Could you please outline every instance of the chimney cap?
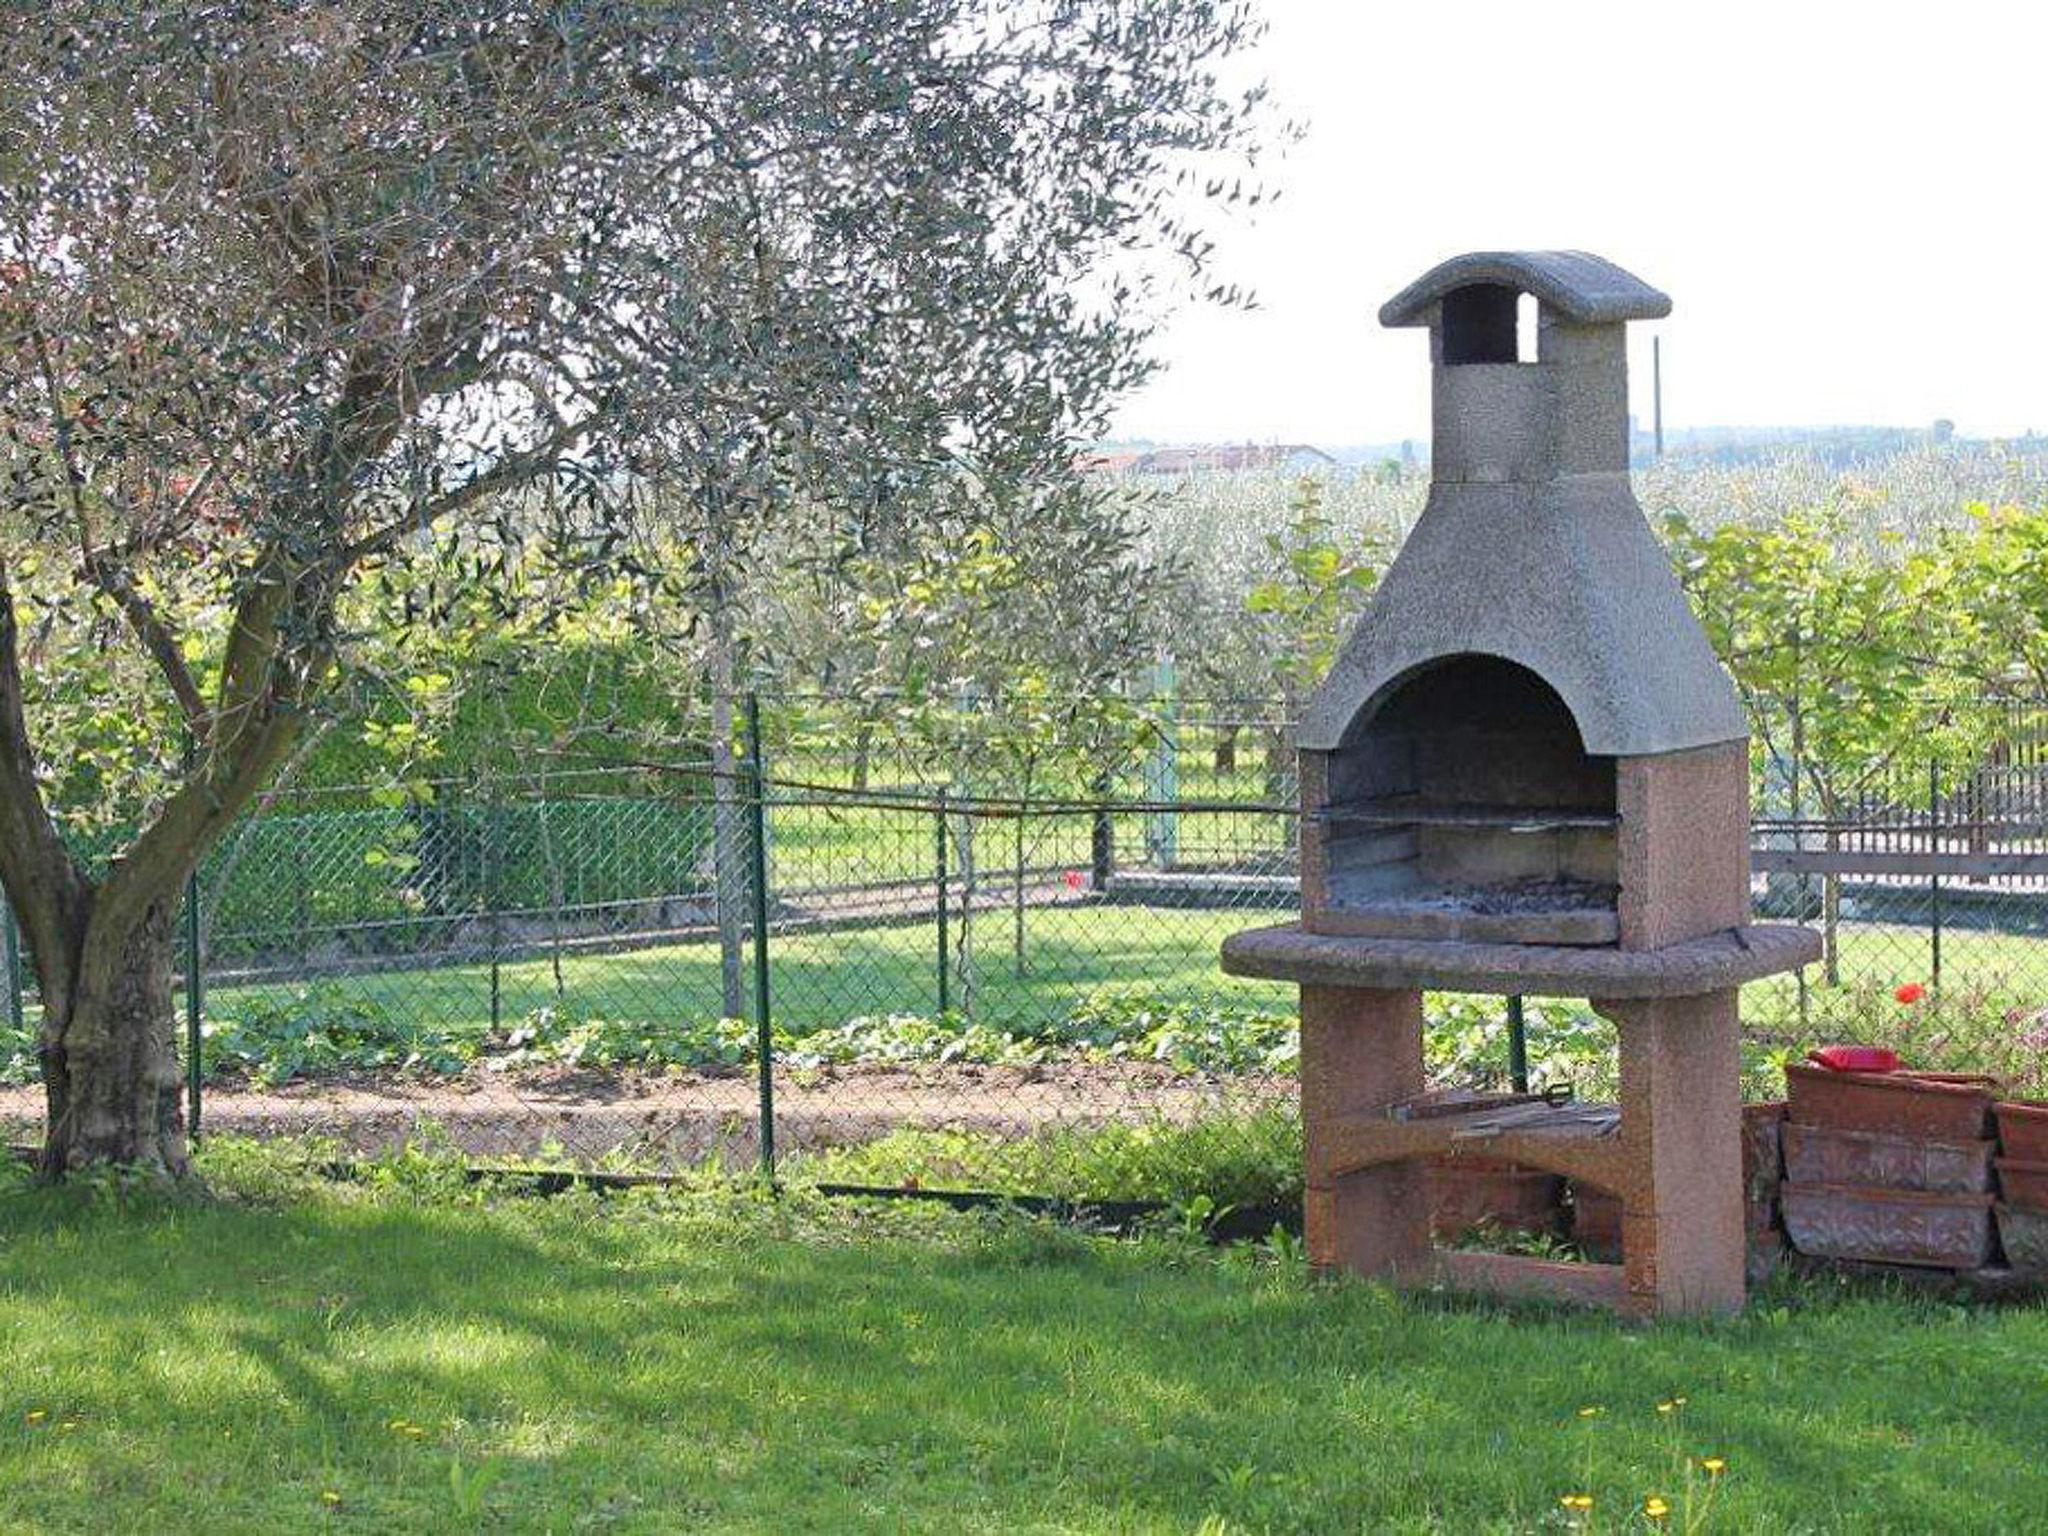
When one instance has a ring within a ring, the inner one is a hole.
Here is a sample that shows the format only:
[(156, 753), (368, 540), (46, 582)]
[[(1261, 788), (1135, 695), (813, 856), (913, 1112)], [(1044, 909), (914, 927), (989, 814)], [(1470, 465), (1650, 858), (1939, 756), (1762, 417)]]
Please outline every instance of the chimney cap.
[(1378, 319), (1387, 328), (1435, 324), (1440, 302), (1450, 292), (1477, 286), (1505, 287), (1529, 293), (1568, 320), (1579, 324), (1605, 324), (1666, 317), (1671, 311), (1671, 298), (1604, 258), (1580, 251), (1471, 252), (1440, 263), (1381, 306)]

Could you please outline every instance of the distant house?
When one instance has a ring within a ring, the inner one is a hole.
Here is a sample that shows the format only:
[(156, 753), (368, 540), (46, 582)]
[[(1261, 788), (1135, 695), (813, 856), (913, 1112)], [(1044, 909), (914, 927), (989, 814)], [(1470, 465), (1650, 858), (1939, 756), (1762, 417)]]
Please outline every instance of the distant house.
[(1136, 452), (1110, 452), (1088, 455), (1083, 467), (1095, 472), (1166, 476), (1211, 472), (1232, 472), (1258, 470), (1310, 471), (1338, 464), (1334, 456), (1307, 444), (1244, 444), (1160, 448)]
[(1119, 450), (1086, 453), (1079, 456), (1078, 465), (1084, 472), (1110, 474), (1137, 473), (1139, 462), (1146, 456), (1143, 451)]

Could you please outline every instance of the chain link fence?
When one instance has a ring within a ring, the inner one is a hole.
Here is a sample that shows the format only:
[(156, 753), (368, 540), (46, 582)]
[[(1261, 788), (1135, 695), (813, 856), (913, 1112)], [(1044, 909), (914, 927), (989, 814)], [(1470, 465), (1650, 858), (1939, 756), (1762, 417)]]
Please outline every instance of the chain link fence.
[[(992, 1188), (1090, 1198), (1256, 1200), (1285, 1194), (1299, 1173), (1293, 988), (1223, 977), (1215, 957), (1228, 932), (1290, 917), (1298, 900), (1290, 704), (1266, 700), (956, 701), (935, 712), (896, 701), (790, 697), (753, 700), (737, 762), (655, 761), (594, 771), (566, 765), (415, 791), (326, 790), (279, 795), (216, 850), (193, 887), (180, 1001), (192, 1071), (191, 1119), (202, 1133), (311, 1138), (343, 1155), (438, 1139), (477, 1162), (670, 1174), (778, 1174), (838, 1184)], [(2048, 772), (2035, 710), (1978, 761), (1892, 764), (1823, 817), (1787, 796), (1784, 764), (1760, 765), (1754, 851), (1759, 912), (1823, 927), (1829, 959), (1804, 977), (1759, 983), (1744, 995), (1753, 1093), (1773, 1091), (1776, 1060), (1828, 1037), (1888, 1042), (1924, 1064), (1989, 1069), (2037, 1090), (2048, 1067)], [(1612, 1088), (1608, 1027), (1580, 1003), (1529, 999), (1519, 1041), (1498, 998), (1431, 997), (1429, 1060), (1445, 1081), (1502, 1084), (1525, 1046), (1528, 1076), (1595, 1095)], [(0, 1129), (17, 1141), (39, 1134), (34, 989), (8, 921), (0, 1044)]]

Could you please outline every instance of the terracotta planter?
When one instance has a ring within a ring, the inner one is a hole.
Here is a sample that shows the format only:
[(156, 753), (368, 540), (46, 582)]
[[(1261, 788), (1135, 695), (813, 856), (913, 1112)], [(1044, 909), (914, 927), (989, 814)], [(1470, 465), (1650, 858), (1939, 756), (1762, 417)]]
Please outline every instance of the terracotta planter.
[(1802, 1063), (1788, 1063), (1785, 1069), (1788, 1086), (1790, 1120), (1803, 1125), (1963, 1143), (1989, 1137), (1996, 1080), (1978, 1075), (1927, 1073), (1844, 1073)]
[(1995, 1105), (1995, 1116), (2003, 1153), (2007, 1157), (2033, 1162), (2048, 1162), (2048, 1102), (2002, 1101)]
[(2008, 1264), (2013, 1270), (2033, 1275), (2048, 1275), (2048, 1212), (2028, 1211), (2001, 1204), (1996, 1209), (2000, 1240)]
[(1961, 1270), (1987, 1265), (1994, 1251), (1991, 1195), (1935, 1193), (1836, 1185), (1803, 1185), (1787, 1182), (1780, 1193), (1785, 1222), (1794, 1249), (1813, 1257)]
[(2048, 1213), (2048, 1161), (2036, 1162), (2001, 1156), (1996, 1163), (2000, 1190), (2006, 1203), (2018, 1209), (2034, 1212)]
[(1955, 1143), (1789, 1123), (1783, 1129), (1785, 1176), (1792, 1183), (1854, 1185), (1943, 1193), (1983, 1193), (1991, 1189), (1991, 1140)]
[(1485, 1224), (1520, 1232), (1555, 1232), (1560, 1222), (1563, 1180), (1557, 1176), (1494, 1158), (1468, 1156), (1442, 1159), (1428, 1165), (1427, 1175), (1433, 1235), (1440, 1241), (1454, 1240)]

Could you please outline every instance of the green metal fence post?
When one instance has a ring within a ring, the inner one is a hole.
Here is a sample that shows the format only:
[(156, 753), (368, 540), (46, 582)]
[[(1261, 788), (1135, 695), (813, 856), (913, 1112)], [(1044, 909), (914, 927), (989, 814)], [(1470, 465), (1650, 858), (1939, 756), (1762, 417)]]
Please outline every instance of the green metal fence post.
[(202, 1024), (204, 1005), (204, 983), (199, 878), (196, 870), (188, 879), (185, 897), (185, 962), (187, 1081), (187, 1134), (190, 1141), (196, 1144), (201, 1132), (203, 1066), (202, 1059)]
[(4, 967), (4, 981), (7, 1023), (18, 1033), (25, 1029), (25, 1013), (20, 932), (12, 908), (0, 896), (0, 967)]
[(949, 793), (947, 786), (940, 786), (937, 793), (934, 821), (936, 865), (937, 927), (937, 1012), (942, 1017), (950, 1011), (950, 937), (949, 926), (950, 886), (947, 823)]
[(754, 975), (761, 1173), (764, 1182), (773, 1186), (776, 1172), (775, 1125), (773, 1078), (773, 1032), (769, 943), (769, 924), (767, 784), (758, 693), (748, 691), (745, 706), (748, 740), (748, 783), (751, 805), (751, 876), (754, 940)]
[(1176, 668), (1172, 660), (1161, 660), (1155, 668), (1153, 686), (1157, 722), (1153, 746), (1144, 768), (1145, 796), (1152, 804), (1145, 817), (1147, 852), (1156, 868), (1167, 871), (1177, 865), (1179, 818), (1172, 805), (1178, 798), (1179, 718)]
[(487, 802), (485, 813), (485, 831), (483, 896), (487, 911), (487, 932), (489, 948), (489, 1013), (492, 1036), (499, 1036), (502, 1028), (502, 947), (499, 910), (502, 904), (500, 891), (501, 837), (501, 809), (498, 794), (494, 788)]
[(1526, 1030), (1525, 1003), (1523, 996), (1515, 995), (1508, 998), (1507, 1005), (1509, 1073), (1512, 1091), (1523, 1094), (1529, 1091), (1529, 1077)]
[[(1937, 873), (1930, 876), (1930, 947), (1931, 981), (1938, 986), (1942, 975), (1943, 897), (1941, 876)], [(1939, 808), (1941, 789), (1940, 764), (1936, 761), (1930, 763), (1930, 847), (1937, 855), (1942, 851)]]

